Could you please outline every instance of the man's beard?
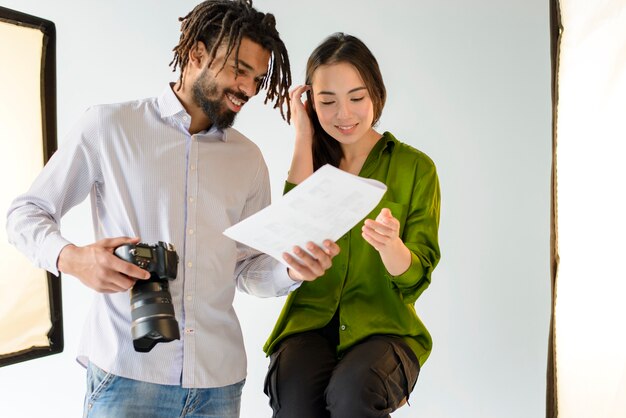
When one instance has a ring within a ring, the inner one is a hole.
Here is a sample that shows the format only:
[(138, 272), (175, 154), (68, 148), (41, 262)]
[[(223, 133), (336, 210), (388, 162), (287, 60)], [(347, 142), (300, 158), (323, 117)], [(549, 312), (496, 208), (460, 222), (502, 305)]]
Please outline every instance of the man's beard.
[[(237, 94), (229, 90), (222, 90), (221, 95), (218, 85), (213, 81), (209, 81), (205, 73), (206, 68), (192, 86), (193, 97), (195, 102), (203, 111), (215, 127), (222, 130), (231, 127), (237, 114), (226, 107), (223, 100), (227, 100), (226, 95), (227, 92), (239, 98), (242, 94)], [(217, 97), (217, 99), (210, 99), (210, 97)]]

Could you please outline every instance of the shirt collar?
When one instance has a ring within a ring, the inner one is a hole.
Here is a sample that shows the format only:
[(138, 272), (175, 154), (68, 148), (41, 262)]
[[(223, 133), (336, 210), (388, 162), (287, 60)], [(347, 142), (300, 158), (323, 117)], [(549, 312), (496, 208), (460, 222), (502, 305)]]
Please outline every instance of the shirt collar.
[(382, 136), (374, 146), (370, 152), (368, 159), (372, 158), (378, 160), (382, 154), (386, 151), (391, 152), (398, 141), (392, 134), (388, 132), (384, 132)]
[[(187, 112), (178, 98), (173, 91), (174, 83), (169, 83), (157, 99), (159, 111), (162, 119), (173, 119), (179, 122), (188, 129), (191, 117)], [(224, 142), (227, 142), (228, 133), (229, 129), (223, 130), (219, 129), (214, 126), (212, 126), (207, 130), (202, 131), (197, 134), (203, 139), (218, 139)]]
[(360, 174), (366, 177), (368, 177), (371, 173), (377, 166), (384, 152), (391, 153), (395, 145), (398, 141), (392, 134), (388, 132), (384, 132), (382, 136), (374, 146), (365, 161)]
[(174, 116), (181, 116), (188, 115), (182, 104), (176, 96), (173, 91), (174, 84), (170, 82), (157, 99), (160, 113), (163, 119)]
[(382, 137), (379, 141), (380, 145), (379, 144), (380, 148), (377, 152), (381, 153), (388, 150), (390, 152), (392, 151), (398, 141), (390, 132), (386, 131), (385, 130)]

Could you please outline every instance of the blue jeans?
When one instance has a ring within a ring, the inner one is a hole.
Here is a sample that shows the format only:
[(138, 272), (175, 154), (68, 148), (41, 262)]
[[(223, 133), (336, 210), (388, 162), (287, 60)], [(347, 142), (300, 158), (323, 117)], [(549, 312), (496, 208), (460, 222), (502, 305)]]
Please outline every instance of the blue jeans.
[(87, 369), (87, 392), (85, 398), (83, 418), (210, 418), (239, 418), (241, 395), (245, 380), (225, 387), (198, 389), (148, 383), (120, 377), (104, 371), (90, 363)]

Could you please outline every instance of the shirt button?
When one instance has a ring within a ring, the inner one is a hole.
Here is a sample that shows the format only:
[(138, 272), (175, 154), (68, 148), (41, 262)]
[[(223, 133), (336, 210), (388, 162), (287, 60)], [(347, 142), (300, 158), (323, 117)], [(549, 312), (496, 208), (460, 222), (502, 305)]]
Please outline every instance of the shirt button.
[(346, 329), (346, 325), (341, 325), (340, 329), (343, 331), (347, 330)]
[(183, 119), (185, 122), (189, 121), (189, 116), (185, 115), (184, 114)]
[(191, 165), (190, 169), (193, 171), (194, 169), (195, 171), (196, 166), (195, 165)]
[(187, 265), (187, 267), (191, 268), (193, 266), (192, 262), (188, 262)]
[(192, 300), (192, 296), (187, 296), (186, 299), (187, 301), (191, 301)]
[(190, 197), (189, 200), (190, 202), (194, 202), (194, 197)]
[(195, 232), (194, 231), (193, 229), (189, 229), (188, 233), (191, 235)]
[(194, 329), (188, 328), (186, 328), (185, 331), (186, 334), (192, 334), (194, 333)]

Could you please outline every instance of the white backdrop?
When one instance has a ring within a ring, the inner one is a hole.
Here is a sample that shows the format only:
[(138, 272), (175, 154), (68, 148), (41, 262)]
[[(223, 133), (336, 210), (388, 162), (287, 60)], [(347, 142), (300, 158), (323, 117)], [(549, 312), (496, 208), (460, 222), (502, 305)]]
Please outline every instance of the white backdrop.
[[(339, 30), (359, 36), (373, 51), (381, 65), (389, 96), (379, 127), (427, 153), (437, 163), (442, 189), (442, 214), (440, 234), (442, 260), (434, 274), (432, 286), (417, 301), (416, 308), (434, 337), (434, 351), (423, 369), (409, 405), (400, 409), (393, 417), (530, 418), (544, 416), (546, 364), (550, 301), (549, 272), (549, 218), (551, 131), (548, 1), (542, 0), (398, 0), (385, 2), (369, 0), (322, 0), (298, 3), (288, 0), (256, 0), (256, 7), (276, 14), (279, 30), (290, 52), (294, 81), (302, 82), (306, 57), (326, 35)], [(0, 5), (55, 21), (57, 32), (59, 141), (89, 105), (157, 95), (176, 75), (167, 67), (180, 32), (177, 18), (192, 9), (196, 1), (116, 0), (0, 0)], [(73, 359), (92, 293), (73, 277), (63, 277), (66, 350), (62, 354), (0, 369), (0, 418), (37, 417), (64, 418), (81, 416), (85, 372)], [(242, 413), (243, 418), (270, 417), (270, 410), (261, 386), (267, 363), (261, 348), (283, 303), (283, 299), (259, 299), (239, 294), (235, 303), (243, 327), (249, 359), (249, 375), (243, 396)], [(260, 145), (269, 166), (274, 196), (280, 195), (292, 151), (291, 128), (257, 97), (241, 114), (235, 126)], [(91, 243), (89, 206), (87, 202), (71, 211), (63, 221), (63, 233), (78, 244)]]

